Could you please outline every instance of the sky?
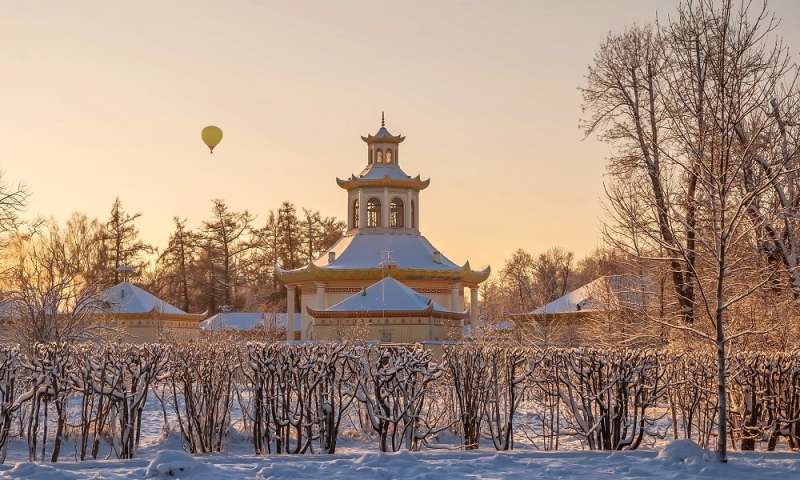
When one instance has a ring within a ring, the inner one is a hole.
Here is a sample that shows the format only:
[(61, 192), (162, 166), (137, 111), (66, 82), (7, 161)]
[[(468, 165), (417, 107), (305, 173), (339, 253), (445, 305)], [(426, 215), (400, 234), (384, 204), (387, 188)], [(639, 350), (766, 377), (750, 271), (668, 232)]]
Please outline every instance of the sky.
[[(143, 213), (137, 221), (142, 241), (164, 248), (173, 229), (173, 216), (185, 217), (193, 229), (210, 217), (213, 198), (224, 199), (232, 210), (256, 213), (258, 227), (284, 200), (344, 220), (346, 216), (346, 194), (334, 181), (360, 172), (366, 165), (366, 146), (359, 137), (378, 131), (382, 111), (390, 133), (406, 135), (399, 158), (405, 173), (432, 181), (420, 198), (420, 230), (451, 261), (499, 270), (518, 247), (537, 254), (557, 245), (582, 258), (601, 244), (603, 181), (610, 147), (593, 137), (585, 138), (578, 126), (582, 117), (579, 87), (603, 36), (675, 13), (678, 0), (589, 0), (480, 2), (464, 1), (402, 2), (216, 1), (188, 0), (120, 2), (32, 0), (5, 4), (0, 19), (0, 163), (6, 183), (26, 182), (32, 194), (26, 217), (52, 216), (62, 223), (75, 210), (105, 221), (117, 196), (128, 213)], [(769, 8), (783, 21), (777, 30), (793, 53), (800, 50), (800, 1), (772, 0)], [(221, 127), (225, 136), (212, 156), (200, 140), (200, 129), (211, 124)]]

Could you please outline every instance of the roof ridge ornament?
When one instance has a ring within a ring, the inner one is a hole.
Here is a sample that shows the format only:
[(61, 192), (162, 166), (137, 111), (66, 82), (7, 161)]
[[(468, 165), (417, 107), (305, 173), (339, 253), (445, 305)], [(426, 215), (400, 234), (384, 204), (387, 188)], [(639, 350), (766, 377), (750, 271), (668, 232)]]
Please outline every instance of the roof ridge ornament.
[(382, 111), (381, 127), (385, 127), (385, 121), (384, 112)]

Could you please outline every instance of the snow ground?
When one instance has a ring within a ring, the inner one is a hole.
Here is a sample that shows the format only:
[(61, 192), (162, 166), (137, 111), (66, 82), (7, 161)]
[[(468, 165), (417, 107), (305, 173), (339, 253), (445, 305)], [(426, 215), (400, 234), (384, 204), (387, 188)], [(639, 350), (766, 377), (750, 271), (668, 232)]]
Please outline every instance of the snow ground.
[(606, 478), (637, 479), (655, 478), (668, 479), (723, 478), (727, 480), (800, 478), (800, 454), (791, 452), (730, 452), (728, 464), (717, 463), (714, 453), (704, 450), (690, 439), (664, 442), (661, 447), (625, 452), (595, 452), (576, 449), (556, 452), (538, 451), (525, 443), (512, 452), (496, 452), (489, 442), (477, 450), (424, 449), (418, 452), (379, 453), (374, 439), (342, 436), (337, 454), (283, 455), (255, 456), (248, 440), (242, 435), (235, 436), (230, 443), (229, 452), (189, 456), (182, 450), (180, 433), (173, 432), (165, 439), (160, 428), (161, 412), (150, 408), (144, 424), (142, 444), (138, 458), (131, 460), (95, 460), (76, 462), (69, 441), (60, 460), (57, 464), (35, 464), (27, 461), (27, 445), (21, 438), (10, 442), (7, 462), (0, 466), (0, 478), (61, 480), (84, 479), (153, 479), (182, 478), (203, 480), (304, 478), (311, 479), (398, 479), (402, 478), (429, 479), (452, 478), (499, 479), (511, 478), (584, 479)]
[[(255, 456), (250, 441), (242, 434), (233, 434), (227, 452), (189, 456), (183, 451), (180, 434), (173, 430), (166, 439), (162, 432), (163, 416), (161, 407), (151, 393), (143, 418), (141, 446), (137, 458), (130, 460), (92, 460), (81, 462), (75, 460), (74, 439), (65, 441), (59, 463), (37, 464), (28, 462), (27, 444), (24, 439), (11, 439), (5, 464), (0, 465), (0, 479), (70, 480), (75, 479), (192, 479), (204, 480), (305, 478), (310, 479), (433, 479), (448, 478), (501, 479), (513, 478), (582, 479), (683, 479), (722, 478), (728, 480), (773, 479), (789, 480), (800, 477), (800, 452), (730, 452), (728, 464), (717, 463), (713, 452), (706, 451), (690, 440), (662, 441), (655, 447), (626, 452), (595, 452), (582, 450), (578, 442), (565, 437), (558, 452), (537, 450), (519, 436), (513, 452), (495, 452), (490, 440), (483, 441), (479, 450), (425, 449), (420, 452), (379, 453), (376, 439), (347, 431), (340, 435), (336, 454), (278, 455)], [(109, 448), (106, 444), (102, 456), (108, 455)], [(443, 439), (449, 443), (457, 439)]]
[[(27, 462), (10, 462), (0, 467), (0, 478), (61, 480), (93, 478), (104, 479), (179, 478), (204, 479), (257, 479), (282, 478), (337, 479), (416, 478), (420, 479), (463, 478), (500, 479), (517, 477), (524, 478), (629, 478), (689, 479), (696, 478), (724, 478), (732, 480), (781, 478), (790, 479), (800, 477), (800, 464), (796, 453), (732, 453), (728, 464), (721, 464), (713, 460), (713, 456), (693, 444), (693, 448), (674, 448), (674, 442), (663, 449), (626, 452), (540, 452), (528, 450), (499, 453), (487, 449), (469, 452), (428, 450), (420, 452), (379, 453), (371, 449), (356, 446), (347, 448), (340, 454), (295, 456), (275, 455), (262, 457), (235, 453), (189, 456), (175, 446), (145, 449), (139, 459), (124, 461), (61, 462), (57, 464), (40, 465)], [(677, 455), (669, 449), (688, 451), (686, 455)]]

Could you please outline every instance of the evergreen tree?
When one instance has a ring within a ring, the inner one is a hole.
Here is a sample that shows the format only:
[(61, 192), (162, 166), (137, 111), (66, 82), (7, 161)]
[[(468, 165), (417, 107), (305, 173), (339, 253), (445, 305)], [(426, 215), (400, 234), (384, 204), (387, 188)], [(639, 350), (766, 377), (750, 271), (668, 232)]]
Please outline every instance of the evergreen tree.
[(198, 245), (199, 240), (197, 234), (186, 228), (186, 219), (181, 220), (178, 216), (174, 216), (175, 230), (170, 236), (168, 246), (160, 256), (158, 260), (159, 276), (166, 289), (165, 296), (170, 300), (180, 305), (184, 311), (189, 312), (192, 304), (190, 292), (193, 270), (195, 268)]
[(200, 234), (200, 245), (204, 252), (209, 270), (206, 282), (212, 295), (209, 306), (215, 309), (218, 298), (225, 305), (233, 305), (234, 301), (235, 288), (246, 283), (247, 277), (242, 273), (246, 272), (249, 260), (247, 255), (253, 246), (249, 238), (254, 217), (246, 210), (242, 212), (231, 212), (223, 200), (213, 199), (212, 218), (208, 221), (204, 221)]
[(109, 279), (113, 278), (113, 283), (118, 284), (121, 280), (121, 273), (116, 270), (123, 266), (131, 266), (140, 270), (148, 261), (142, 257), (146, 254), (152, 254), (156, 250), (151, 246), (146, 244), (139, 239), (139, 232), (134, 223), (143, 214), (137, 213), (131, 215), (125, 212), (118, 196), (112, 207), (109, 219), (100, 235), (103, 248), (101, 252), (101, 263), (106, 271), (100, 274), (100, 278)]

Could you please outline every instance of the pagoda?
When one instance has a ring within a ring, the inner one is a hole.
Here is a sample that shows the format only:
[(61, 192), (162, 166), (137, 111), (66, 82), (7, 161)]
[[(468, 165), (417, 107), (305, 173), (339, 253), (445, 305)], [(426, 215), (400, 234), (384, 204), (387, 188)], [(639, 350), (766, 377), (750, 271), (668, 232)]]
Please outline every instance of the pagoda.
[[(393, 135), (386, 129), (383, 117), (377, 134), (361, 137), (367, 146), (367, 164), (361, 173), (343, 180), (337, 178), (337, 184), (347, 192), (347, 231), (329, 250), (308, 265), (292, 270), (285, 270), (276, 264), (276, 275), (287, 287), (287, 308), (290, 313), (295, 309), (295, 292), (300, 291), (301, 331), (296, 333), (287, 328), (287, 339), (335, 339), (334, 330), (344, 324), (363, 324), (369, 338), (398, 342), (425, 340), (422, 331), (435, 332), (433, 328), (425, 329), (423, 319), (446, 326), (449, 339), (435, 335), (427, 340), (456, 340), (462, 336), (464, 320), (475, 321), (476, 312), (465, 308), (464, 289), (470, 289), (470, 306), (478, 303), (478, 286), (489, 277), (490, 267), (480, 271), (471, 270), (469, 262), (458, 266), (435, 248), (420, 232), (420, 194), (431, 182), (407, 175), (400, 167), (399, 147), (406, 137)], [(374, 296), (376, 288), (381, 290), (381, 302), (392, 306), (390, 315), (385, 314), (386, 308), (378, 308)], [(420, 299), (402, 290), (407, 289), (426, 298), (436, 308), (419, 308)], [(404, 310), (401, 298), (414, 299)], [(359, 302), (357, 296), (369, 297), (371, 302)], [(419, 332), (410, 330), (408, 325), (420, 325)], [(394, 280), (390, 284), (385, 281), (389, 276)]]

